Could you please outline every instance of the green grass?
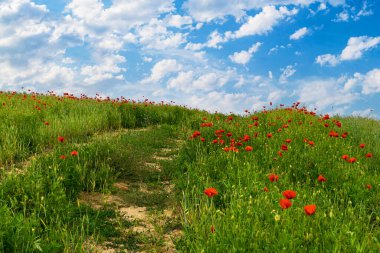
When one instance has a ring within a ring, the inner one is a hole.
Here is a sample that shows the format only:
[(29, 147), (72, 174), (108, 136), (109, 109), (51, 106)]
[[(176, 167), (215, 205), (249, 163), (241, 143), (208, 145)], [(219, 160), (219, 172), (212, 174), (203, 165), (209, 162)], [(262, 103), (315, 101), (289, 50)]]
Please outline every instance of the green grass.
[[(8, 93), (2, 92), (0, 96), (0, 222), (0, 252), (83, 252), (90, 251), (84, 246), (90, 240), (94, 243), (103, 244), (109, 242), (118, 250), (158, 252), (163, 249), (163, 236), (180, 228), (185, 236), (174, 239), (179, 252), (380, 252), (380, 246), (380, 180), (380, 123), (376, 120), (352, 117), (327, 119), (298, 108), (273, 109), (246, 116), (212, 114), (170, 105), (156, 104), (146, 101), (78, 99), (48, 95)], [(156, 225), (157, 237), (126, 231), (137, 224), (121, 218), (115, 205), (94, 209), (78, 200), (81, 192), (94, 192), (116, 195), (124, 204), (145, 207), (158, 217), (157, 224), (161, 223), (159, 214), (168, 207), (179, 208), (181, 222), (177, 219), (169, 219), (164, 226)], [(290, 208), (283, 210), (279, 204), (284, 190), (293, 190), (297, 193)], [(210, 199), (202, 192), (209, 187), (215, 188), (219, 193)], [(310, 216), (305, 214), (304, 205), (316, 204), (316, 212)], [(114, 182), (127, 182), (128, 190), (118, 189), (112, 186)], [(176, 185), (172, 193), (165, 192), (164, 184), (169, 181)], [(351, 163), (342, 159), (343, 154), (357, 159)], [(280, 180), (271, 183), (269, 174), (277, 174)], [(329, 137), (331, 131), (339, 132), (339, 137)], [(326, 182), (317, 181), (320, 174), (327, 178)], [(204, 122), (213, 122), (211, 127), (201, 127)], [(160, 170), (151, 169), (151, 164), (159, 165)], [(215, 130), (226, 130), (217, 137)], [(200, 131), (200, 136), (191, 137), (195, 131)], [(251, 146), (253, 151), (246, 151), (245, 146)], [(59, 136), (64, 137), (64, 142), (57, 141)], [(342, 138), (343, 132), (348, 132), (347, 138)], [(70, 155), (75, 149), (77, 156)]]

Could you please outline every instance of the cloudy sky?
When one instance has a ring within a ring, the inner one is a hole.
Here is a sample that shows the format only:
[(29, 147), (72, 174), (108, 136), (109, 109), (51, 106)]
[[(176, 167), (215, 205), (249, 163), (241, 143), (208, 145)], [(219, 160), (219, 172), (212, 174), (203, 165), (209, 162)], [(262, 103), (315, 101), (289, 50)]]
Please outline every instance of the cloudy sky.
[(232, 112), (242, 113), (246, 108), (251, 111), (259, 109), (270, 102), (289, 105), (293, 102), (300, 101), (311, 108), (317, 107), (319, 112), (346, 115), (358, 114), (380, 118), (380, 0), (353, 1), (343, 0), (117, 0), (0, 0), (0, 89), (7, 90), (31, 89), (40, 92), (48, 91), (82, 93), (94, 96), (97, 92), (106, 96), (139, 99), (148, 98), (155, 101), (170, 101), (211, 111)]

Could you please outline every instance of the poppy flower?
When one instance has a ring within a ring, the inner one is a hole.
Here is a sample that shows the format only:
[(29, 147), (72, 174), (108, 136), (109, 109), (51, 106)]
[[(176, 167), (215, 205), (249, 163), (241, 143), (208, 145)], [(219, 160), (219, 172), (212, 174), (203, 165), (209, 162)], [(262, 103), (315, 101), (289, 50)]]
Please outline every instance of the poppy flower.
[(368, 190), (371, 190), (372, 188), (373, 187), (369, 184), (367, 184), (366, 187)]
[(247, 151), (252, 151), (253, 149), (253, 147), (251, 146), (246, 146), (245, 149)]
[(267, 187), (263, 187), (265, 188), (263, 189), (265, 192), (269, 192), (269, 189)]
[(350, 158), (348, 160), (349, 163), (354, 163), (358, 160), (354, 157)]
[(286, 139), (285, 141), (286, 143), (290, 143), (291, 141), (291, 139)]
[(57, 139), (59, 140), (57, 141), (63, 143), (65, 140), (65, 138), (61, 136), (60, 135)]
[(295, 191), (291, 190), (286, 190), (282, 192), (282, 194), (285, 198), (290, 199), (292, 199), (296, 197), (297, 195)]
[(283, 210), (288, 208), (292, 206), (292, 203), (289, 199), (285, 198), (286, 199), (281, 199), (279, 203), (281, 207)]
[(345, 160), (349, 159), (348, 158), (348, 155), (343, 155), (341, 158)]
[(306, 214), (306, 215), (310, 216), (314, 214), (316, 210), (316, 205), (314, 204), (310, 205), (308, 205), (304, 206), (304, 210)]
[(226, 137), (231, 137), (232, 135), (231, 131), (230, 133), (229, 131), (226, 135), (228, 136)]
[(192, 138), (195, 138), (201, 135), (202, 134), (198, 131), (194, 131), (193, 135), (192, 133)]
[(277, 182), (279, 178), (279, 176), (275, 174), (270, 174), (268, 177), (271, 182)]
[(373, 156), (372, 153), (368, 153), (365, 155), (367, 158), (371, 158)]
[(280, 151), (277, 152), (280, 157), (284, 156), (282, 155), (284, 154)]
[(287, 151), (288, 149), (287, 145), (281, 145), (281, 149), (284, 151)]
[(205, 138), (203, 136), (200, 140), (203, 142), (205, 142)]
[(70, 153), (71, 155), (72, 156), (78, 156), (78, 151), (74, 150)]
[(44, 122), (44, 125), (48, 126), (49, 124), (49, 122)]
[(214, 188), (208, 188), (204, 190), (204, 194), (205, 194), (209, 197), (211, 198), (212, 197), (218, 194), (218, 191)]
[(68, 158), (64, 155), (59, 156), (60, 159), (64, 159)]
[(315, 143), (313, 141), (309, 141), (308, 143), (310, 146), (314, 146)]
[(359, 146), (360, 148), (364, 148), (365, 146), (365, 144), (360, 144)]
[(212, 225), (210, 229), (211, 231), (211, 233), (215, 233), (215, 229), (213, 225)]
[(272, 133), (268, 133), (267, 136), (269, 138), (271, 138), (273, 136)]
[(326, 178), (321, 175), (318, 176), (318, 181), (321, 182), (325, 182), (328, 180)]

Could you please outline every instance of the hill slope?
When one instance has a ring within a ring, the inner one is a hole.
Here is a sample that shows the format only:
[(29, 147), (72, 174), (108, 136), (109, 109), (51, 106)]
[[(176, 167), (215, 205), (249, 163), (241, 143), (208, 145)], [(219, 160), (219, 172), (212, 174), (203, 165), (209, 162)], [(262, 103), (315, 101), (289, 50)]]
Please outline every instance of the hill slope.
[[(133, 251), (164, 252), (176, 250), (187, 252), (306, 252), (327, 252), (334, 251), (375, 252), (380, 250), (379, 234), (380, 210), (379, 201), (380, 121), (358, 118), (332, 118), (328, 115), (317, 115), (296, 104), (288, 108), (274, 108), (242, 117), (211, 114), (176, 106), (123, 99), (114, 100), (97, 98), (32, 94), (1, 93), (0, 154), (1, 173), (0, 190), (0, 252), (62, 252)], [(134, 216), (132, 208), (140, 213)]]

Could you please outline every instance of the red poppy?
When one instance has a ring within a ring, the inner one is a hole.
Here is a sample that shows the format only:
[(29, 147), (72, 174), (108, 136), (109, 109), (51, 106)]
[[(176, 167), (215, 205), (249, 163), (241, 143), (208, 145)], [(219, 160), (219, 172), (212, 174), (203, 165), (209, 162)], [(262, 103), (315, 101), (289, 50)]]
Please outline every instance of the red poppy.
[(329, 134), (330, 137), (339, 137), (339, 133), (335, 132), (336, 131), (331, 130)]
[(203, 136), (200, 140), (203, 142), (205, 142), (205, 138)]
[(366, 187), (368, 190), (371, 190), (372, 188), (373, 187), (369, 184), (367, 184)]
[(281, 145), (281, 149), (284, 151), (287, 151), (288, 149), (287, 145)]
[(211, 198), (212, 197), (218, 194), (218, 191), (214, 188), (208, 188), (204, 190), (204, 194), (205, 194), (209, 197)]
[(67, 157), (64, 155), (62, 155), (58, 158), (62, 159), (66, 159)]
[(64, 137), (60, 136), (57, 138), (59, 140), (57, 141), (63, 143), (65, 139)]
[(74, 150), (70, 153), (71, 155), (72, 156), (78, 156), (78, 151)]
[(286, 139), (285, 141), (286, 143), (290, 143), (291, 141), (291, 139)]
[(192, 138), (195, 138), (201, 135), (202, 134), (198, 131), (194, 131), (193, 135), (192, 133)]
[(211, 233), (215, 233), (215, 229), (213, 225), (212, 225), (210, 229), (211, 231)]
[(321, 182), (326, 182), (327, 180), (324, 176), (320, 175), (318, 177), (318, 181)]
[(245, 149), (247, 151), (252, 151), (253, 149), (253, 147), (251, 146), (246, 146)]
[(48, 126), (49, 124), (49, 122), (44, 122), (44, 125)]
[(284, 198), (286, 199), (281, 199), (279, 203), (281, 207), (283, 210), (288, 208), (292, 206), (292, 202), (288, 199)]
[(310, 216), (314, 214), (316, 210), (316, 206), (317, 205), (314, 204), (310, 205), (304, 206), (304, 210), (307, 215)]
[(271, 182), (277, 182), (279, 178), (279, 176), (275, 174), (270, 174), (268, 177)]
[(345, 160), (349, 159), (348, 158), (348, 155), (343, 155), (341, 158)]
[(359, 146), (360, 148), (364, 148), (365, 146), (365, 144), (360, 144)]
[(371, 158), (373, 156), (372, 153), (368, 153), (365, 155), (367, 158)]
[(350, 158), (348, 160), (349, 163), (354, 163), (358, 160), (354, 157)]
[(309, 141), (308, 143), (310, 146), (314, 146), (315, 143), (313, 141)]
[(265, 188), (263, 189), (265, 192), (269, 192), (269, 189), (267, 187), (263, 187)]
[(271, 138), (273, 136), (272, 133), (268, 133), (267, 136), (269, 138)]
[(230, 133), (229, 131), (226, 135), (228, 136), (226, 137), (231, 137), (232, 135), (231, 131)]
[(285, 198), (290, 199), (292, 199), (296, 197), (297, 195), (295, 191), (291, 190), (286, 190), (282, 192), (282, 194)]
[(329, 127), (329, 124), (327, 123), (324, 124), (325, 127)]
[(280, 151), (277, 152), (280, 157), (284, 156), (282, 155), (284, 154)]

